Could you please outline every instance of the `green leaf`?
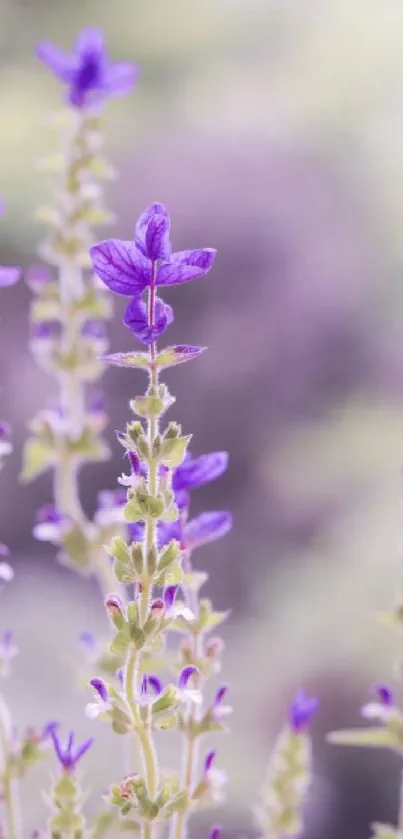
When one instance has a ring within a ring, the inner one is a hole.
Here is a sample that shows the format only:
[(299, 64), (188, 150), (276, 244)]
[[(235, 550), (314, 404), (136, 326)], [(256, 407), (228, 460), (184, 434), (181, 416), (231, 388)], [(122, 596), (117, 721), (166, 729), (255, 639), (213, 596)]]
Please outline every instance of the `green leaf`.
[(116, 353), (107, 355), (102, 357), (102, 361), (110, 365), (130, 368), (147, 369), (149, 365), (149, 357), (147, 353), (139, 352), (129, 352), (125, 353)]
[(181, 464), (184, 458), (192, 435), (182, 436), (184, 437), (169, 438), (162, 441), (162, 444), (160, 458), (161, 462), (168, 466), (175, 468)]
[(55, 453), (53, 449), (37, 438), (29, 438), (25, 444), (23, 452), (23, 463), (20, 475), (20, 479), (23, 483), (27, 483), (43, 473), (53, 465), (55, 457)]
[(392, 734), (386, 727), (372, 727), (370, 728), (361, 728), (331, 732), (326, 737), (327, 741), (332, 744), (337, 745), (373, 747), (386, 747), (395, 748), (395, 742)]
[(156, 358), (156, 366), (160, 368), (175, 366), (195, 358), (202, 354), (207, 348), (187, 345), (173, 345), (166, 348), (159, 353)]

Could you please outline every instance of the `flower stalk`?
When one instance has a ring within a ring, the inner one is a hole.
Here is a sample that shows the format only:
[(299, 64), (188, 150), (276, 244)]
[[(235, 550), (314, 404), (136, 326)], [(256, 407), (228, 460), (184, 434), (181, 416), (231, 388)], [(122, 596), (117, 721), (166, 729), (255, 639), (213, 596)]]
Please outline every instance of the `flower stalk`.
[[(188, 360), (200, 353), (202, 349), (184, 345), (158, 350), (157, 341), (173, 320), (172, 310), (156, 293), (162, 285), (173, 285), (205, 275), (212, 265), (214, 252), (208, 249), (172, 254), (169, 236), (169, 219), (165, 206), (155, 203), (140, 216), (134, 243), (108, 240), (93, 247), (90, 252), (96, 274), (114, 291), (131, 297), (123, 320), (138, 340), (147, 345), (147, 351), (107, 356), (108, 363), (146, 370), (149, 384), (144, 395), (135, 397), (129, 404), (136, 418), (117, 436), (130, 462), (130, 475), (124, 474), (118, 481), (128, 489), (123, 514), (129, 525), (131, 542), (116, 537), (109, 546), (117, 582), (135, 585), (135, 598), (126, 604), (115, 594), (109, 594), (104, 602), (116, 632), (110, 650), (124, 661), (123, 685), (106, 684), (99, 678), (91, 680), (97, 699), (87, 707), (88, 716), (109, 719), (115, 732), (136, 734), (142, 756), (142, 773), (135, 772), (111, 787), (110, 803), (119, 809), (124, 820), (130, 815), (144, 839), (152, 839), (159, 824), (167, 824), (178, 835), (183, 836), (189, 812), (210, 799), (219, 773), (213, 769), (213, 752), (206, 757), (201, 777), (196, 777), (197, 739), (203, 733), (221, 728), (211, 708), (199, 718), (194, 712), (194, 706), (202, 706), (201, 688), (205, 669), (200, 638), (223, 620), (225, 615), (214, 612), (206, 599), (199, 608), (193, 579), (189, 555), (194, 547), (224, 535), (232, 525), (229, 513), (208, 513), (188, 522), (189, 490), (217, 477), (226, 468), (226, 453), (218, 453), (193, 460), (186, 452), (191, 437), (182, 436), (180, 426), (172, 421), (163, 429), (162, 418), (174, 401), (167, 388), (159, 379), (159, 370)], [(175, 728), (182, 732), (192, 749), (184, 758), (186, 768), (183, 777), (161, 768), (154, 743), (154, 730)], [(182, 654), (177, 661), (169, 661), (165, 651), (167, 632), (184, 632), (191, 656)], [(178, 677), (165, 686), (151, 670), (158, 665), (168, 666)], [(182, 587), (184, 599), (181, 603), (175, 598)], [(162, 598), (155, 595), (155, 587), (162, 588)], [(216, 702), (217, 709), (223, 700), (221, 695)], [(193, 599), (195, 612), (188, 604)]]
[[(79, 488), (79, 472), (84, 463), (101, 461), (110, 455), (102, 436), (107, 420), (102, 404), (94, 409), (88, 399), (88, 387), (99, 379), (105, 369), (98, 356), (107, 348), (105, 323), (111, 316), (111, 302), (105, 290), (92, 276), (88, 251), (94, 239), (94, 226), (111, 222), (113, 217), (105, 205), (102, 183), (115, 175), (102, 153), (101, 110), (108, 96), (126, 93), (135, 82), (136, 70), (132, 65), (110, 63), (107, 56), (102, 35), (97, 29), (87, 29), (78, 37), (73, 55), (67, 56), (51, 44), (39, 44), (38, 56), (67, 87), (68, 109), (60, 125), (55, 119), (57, 129), (62, 131), (61, 153), (42, 160), (41, 168), (56, 175), (54, 205), (40, 208), (37, 216), (50, 227), (49, 235), (39, 248), (40, 255), (53, 273), (35, 269), (28, 274), (28, 282), (34, 294), (31, 310), (32, 337), (31, 348), (39, 366), (56, 378), (59, 386), (57, 406), (40, 412), (31, 424), (31, 434), (24, 451), (22, 480), (29, 481), (48, 469), (53, 469), (55, 514), (51, 529), (36, 526), (34, 532), (37, 537), (51, 541), (60, 547), (62, 560), (78, 571), (96, 574), (105, 593), (111, 589), (110, 563), (101, 546), (115, 533), (122, 532), (123, 524), (117, 520), (105, 528), (97, 512), (93, 521), (88, 520), (81, 503)], [(42, 523), (40, 510), (37, 525)]]

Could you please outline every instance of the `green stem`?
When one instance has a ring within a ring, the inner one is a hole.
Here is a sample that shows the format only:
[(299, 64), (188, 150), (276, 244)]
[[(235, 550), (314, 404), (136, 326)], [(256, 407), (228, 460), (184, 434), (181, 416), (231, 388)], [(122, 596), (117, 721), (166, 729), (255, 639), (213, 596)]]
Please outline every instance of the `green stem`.
[(22, 833), (22, 823), (18, 792), (18, 779), (10, 777), (8, 764), (10, 755), (9, 750), (8, 727), (7, 722), (9, 715), (8, 709), (2, 697), (0, 697), (0, 739), (2, 756), (2, 797), (4, 808), (5, 819), (7, 826), (4, 835), (9, 839), (21, 839)]

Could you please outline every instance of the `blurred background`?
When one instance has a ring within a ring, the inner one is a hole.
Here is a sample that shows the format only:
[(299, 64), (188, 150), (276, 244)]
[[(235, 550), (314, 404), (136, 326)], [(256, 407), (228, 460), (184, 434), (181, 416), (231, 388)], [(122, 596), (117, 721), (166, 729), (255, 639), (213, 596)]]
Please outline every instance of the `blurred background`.
[[(396, 820), (399, 766), (388, 754), (336, 749), (323, 742), (326, 730), (356, 725), (371, 682), (389, 680), (399, 641), (373, 617), (391, 605), (400, 574), (403, 431), (403, 6), (399, 0), (202, 0), (0, 0), (0, 192), (8, 208), (0, 228), (1, 263), (33, 264), (41, 228), (32, 220), (36, 206), (49, 198), (50, 183), (36, 168), (37, 159), (53, 144), (43, 118), (60, 104), (60, 88), (33, 56), (37, 40), (49, 39), (68, 49), (82, 26), (102, 26), (112, 58), (140, 63), (141, 81), (132, 96), (107, 107), (107, 149), (121, 176), (109, 189), (109, 204), (119, 215), (116, 235), (129, 239), (138, 213), (152, 200), (165, 201), (171, 213), (174, 247), (217, 246), (217, 265), (207, 279), (173, 291), (169, 297), (177, 315), (169, 340), (210, 346), (204, 358), (169, 373), (169, 386), (176, 396), (175, 417), (194, 435), (193, 452), (228, 448), (232, 462), (227, 476), (197, 494), (196, 509), (231, 508), (235, 527), (226, 539), (200, 551), (196, 562), (210, 571), (209, 591), (217, 607), (233, 610), (225, 632), (227, 647), (225, 677), (231, 684), (235, 710), (232, 735), (219, 744), (221, 762), (232, 774), (225, 806), (196, 820), (191, 836), (205, 836), (211, 817), (225, 824), (227, 836), (254, 835), (250, 805), (256, 798), (273, 742), (295, 691), (301, 686), (321, 697), (321, 709), (314, 727), (315, 780), (308, 812), (307, 837), (367, 837), (369, 822)], [(12, 550), (18, 575), (1, 600), (2, 625), (12, 625), (22, 651), (6, 690), (18, 726), (56, 717), (88, 736), (93, 726), (83, 716), (84, 695), (77, 693), (74, 669), (78, 632), (107, 630), (97, 587), (55, 564), (53, 548), (36, 544), (30, 533), (36, 509), (52, 497), (48, 475), (23, 489), (16, 480), (28, 419), (54, 394), (54, 383), (36, 368), (27, 350), (29, 290), (22, 284), (2, 291), (0, 341), (1, 415), (14, 426), (15, 449), (1, 476), (0, 534)], [(114, 486), (122, 462), (113, 431), (125, 423), (128, 401), (144, 383), (141, 377), (113, 368), (103, 379), (111, 416), (112, 462), (88, 469), (82, 477), (85, 509), (93, 511), (97, 489)], [(97, 726), (97, 745), (85, 761), (86, 778), (98, 792), (121, 773), (121, 741)], [(113, 350), (129, 349), (132, 340), (119, 325), (120, 300), (110, 336)], [(38, 795), (25, 791), (34, 826), (44, 810)], [(165, 745), (167, 762), (177, 762), (177, 744)], [(47, 768), (37, 778), (47, 786)]]

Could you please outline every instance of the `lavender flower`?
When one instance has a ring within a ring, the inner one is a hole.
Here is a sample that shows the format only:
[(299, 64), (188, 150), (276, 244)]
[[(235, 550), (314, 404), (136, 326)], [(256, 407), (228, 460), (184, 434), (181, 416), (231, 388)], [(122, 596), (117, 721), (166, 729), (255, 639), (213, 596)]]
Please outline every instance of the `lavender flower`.
[(78, 109), (99, 107), (109, 97), (125, 95), (133, 88), (139, 73), (139, 68), (133, 64), (125, 63), (112, 63), (108, 57), (102, 32), (95, 28), (87, 28), (80, 33), (76, 40), (73, 52), (70, 56), (49, 42), (41, 42), (37, 48), (37, 56), (59, 80), (67, 86), (67, 92), (66, 97), (69, 104)]
[(74, 772), (79, 761), (91, 746), (93, 742), (93, 738), (89, 738), (83, 742), (80, 746), (74, 744), (74, 732), (70, 732), (66, 743), (63, 747), (56, 729), (56, 725), (52, 725), (49, 729), (49, 732), (52, 739), (56, 755), (61, 766), (64, 771), (69, 773)]

